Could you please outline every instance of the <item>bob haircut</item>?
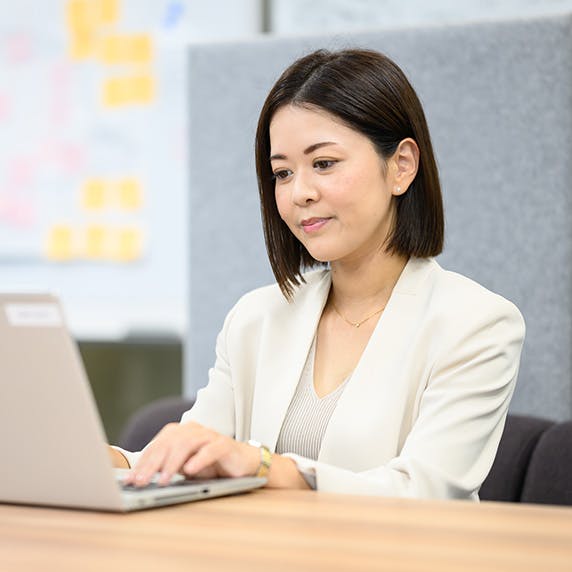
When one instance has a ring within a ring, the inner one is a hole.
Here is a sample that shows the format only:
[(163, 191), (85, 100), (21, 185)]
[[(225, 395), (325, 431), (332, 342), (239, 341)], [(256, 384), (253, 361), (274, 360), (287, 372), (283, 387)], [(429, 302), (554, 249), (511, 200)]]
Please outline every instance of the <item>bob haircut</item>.
[(442, 251), (444, 238), (444, 216), (439, 176), (426, 120), (421, 104), (413, 88), (400, 68), (386, 56), (376, 51), (359, 49), (335, 51), (319, 50), (298, 59), (284, 71), (270, 91), (261, 110), (255, 140), (256, 167), (266, 248), (273, 271), (281, 290), (287, 299), (292, 299), (294, 289), (304, 281), (303, 270), (319, 264), (291, 232), (280, 217), (275, 200), (275, 185), (270, 160), (271, 151), (269, 129), (274, 114), (283, 106), (293, 105), (324, 110), (370, 140), (384, 162), (394, 154), (400, 142), (407, 137), (415, 140), (420, 150), (418, 173), (405, 194), (394, 197), (396, 214), (394, 226), (385, 244), (385, 252), (412, 257), (429, 257), (438, 255)]

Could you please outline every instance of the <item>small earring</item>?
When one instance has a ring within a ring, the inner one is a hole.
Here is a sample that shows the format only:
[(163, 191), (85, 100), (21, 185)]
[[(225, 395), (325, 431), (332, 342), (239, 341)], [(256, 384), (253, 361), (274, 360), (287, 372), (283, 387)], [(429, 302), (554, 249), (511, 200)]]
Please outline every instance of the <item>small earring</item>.
[(397, 186), (395, 190), (395, 191), (397, 194), (401, 193), (401, 187), (399, 186)]

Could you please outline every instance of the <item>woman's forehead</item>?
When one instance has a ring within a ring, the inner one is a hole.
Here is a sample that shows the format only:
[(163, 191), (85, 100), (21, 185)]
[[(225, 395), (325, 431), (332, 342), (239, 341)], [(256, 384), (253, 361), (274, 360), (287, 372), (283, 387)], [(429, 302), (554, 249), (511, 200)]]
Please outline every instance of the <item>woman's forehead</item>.
[(346, 124), (343, 120), (324, 109), (316, 106), (309, 107), (291, 104), (282, 107), (276, 111), (270, 123), (270, 156), (279, 158), (289, 154), (304, 151), (325, 142), (336, 144), (342, 147), (361, 149), (365, 146), (374, 148), (373, 142), (361, 132)]
[(316, 123), (345, 125), (341, 119), (329, 111), (321, 107), (310, 104), (298, 104), (291, 103), (279, 107), (274, 113), (270, 121), (270, 129), (278, 122), (282, 120), (287, 122), (297, 118), (303, 121), (312, 121)]
[(361, 133), (350, 127), (339, 118), (325, 110), (317, 107), (308, 107), (296, 105), (287, 105), (278, 109), (271, 119), (269, 130), (270, 140), (273, 154), (281, 151), (277, 147), (287, 146), (291, 144), (305, 144), (310, 145), (316, 143), (318, 139), (323, 141), (330, 140), (335, 142), (364, 137)]

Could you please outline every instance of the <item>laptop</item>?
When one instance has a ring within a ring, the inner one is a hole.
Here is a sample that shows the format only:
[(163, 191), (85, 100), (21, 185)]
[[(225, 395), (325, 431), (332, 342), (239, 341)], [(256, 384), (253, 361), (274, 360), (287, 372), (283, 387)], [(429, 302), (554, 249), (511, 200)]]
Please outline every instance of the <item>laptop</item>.
[(180, 478), (168, 486), (160, 487), (155, 483), (143, 489), (122, 486), (122, 471), (112, 468), (104, 431), (78, 349), (66, 327), (61, 306), (56, 296), (44, 294), (0, 294), (0, 457), (2, 464), (0, 483), (0, 502), (120, 512), (132, 511), (246, 492), (265, 485), (264, 478), (226, 478), (206, 480), (187, 480)]

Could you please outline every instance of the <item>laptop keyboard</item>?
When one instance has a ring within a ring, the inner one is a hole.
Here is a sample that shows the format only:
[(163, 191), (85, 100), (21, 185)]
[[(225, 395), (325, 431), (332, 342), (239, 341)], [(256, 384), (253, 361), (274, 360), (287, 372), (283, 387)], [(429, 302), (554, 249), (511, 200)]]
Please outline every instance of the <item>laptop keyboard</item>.
[(160, 485), (155, 482), (151, 482), (147, 485), (143, 487), (139, 487), (132, 485), (128, 485), (121, 482), (119, 483), (123, 491), (145, 491), (157, 489), (173, 488), (179, 486), (193, 484), (197, 484), (199, 481), (188, 481), (183, 479), (166, 485)]
[(168, 485), (159, 485), (158, 481), (160, 477), (158, 473), (153, 476), (149, 484), (144, 487), (138, 487), (131, 485), (124, 484), (125, 477), (130, 473), (130, 469), (116, 469), (114, 470), (116, 481), (122, 490), (129, 491), (151, 490), (159, 488), (177, 486), (181, 484), (188, 484), (188, 482), (183, 475), (179, 474), (174, 475)]
[(149, 484), (143, 487), (137, 487), (133, 485), (124, 484), (121, 478), (117, 477), (118, 484), (123, 491), (137, 492), (161, 489), (171, 489), (179, 487), (193, 485), (193, 486), (208, 485), (221, 481), (217, 479), (187, 479), (181, 475), (176, 475), (170, 483), (166, 485), (159, 485), (157, 481), (158, 479), (158, 474)]
[(158, 482), (160, 474), (155, 474), (149, 484), (143, 487), (139, 487), (129, 484), (125, 484), (123, 481), (129, 471), (128, 469), (114, 469), (116, 481), (123, 491), (137, 492), (168, 488), (169, 489), (185, 486), (194, 485), (209, 485), (220, 480), (216, 479), (186, 479), (182, 474), (175, 474), (172, 478), (170, 483), (166, 485), (159, 485)]

